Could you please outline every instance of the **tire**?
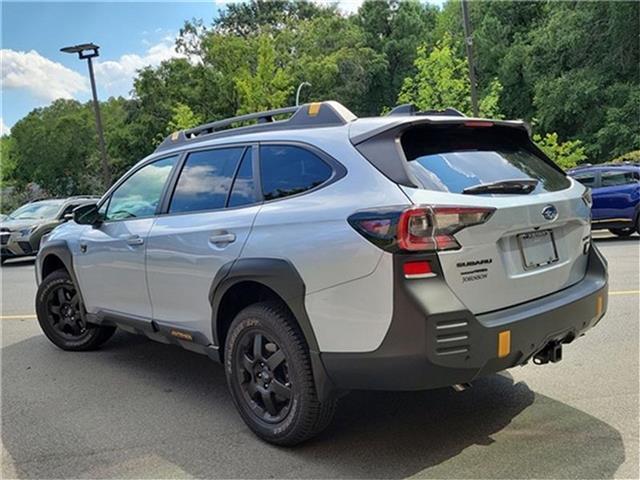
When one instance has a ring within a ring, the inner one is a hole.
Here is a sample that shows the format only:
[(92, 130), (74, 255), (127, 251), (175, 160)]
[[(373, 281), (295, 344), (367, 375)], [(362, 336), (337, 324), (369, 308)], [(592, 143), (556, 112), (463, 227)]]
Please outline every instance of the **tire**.
[(610, 232), (617, 236), (622, 237), (627, 237), (633, 234), (634, 232), (634, 228), (630, 227), (626, 227), (624, 228), (613, 228), (609, 229)]
[(85, 319), (86, 313), (79, 294), (69, 274), (64, 270), (57, 270), (45, 278), (39, 286), (36, 297), (36, 311), (39, 324), (47, 338), (62, 350), (83, 351), (96, 349), (110, 338), (116, 332), (116, 327), (92, 325), (86, 323)]
[(251, 305), (240, 312), (230, 326), (225, 344), (225, 368), (229, 389), (236, 407), (247, 426), (260, 438), (276, 445), (291, 446), (304, 442), (324, 430), (332, 420), (336, 405), (335, 396), (321, 403), (317, 397), (307, 345), (301, 332), (290, 312), (278, 302), (268, 302)]

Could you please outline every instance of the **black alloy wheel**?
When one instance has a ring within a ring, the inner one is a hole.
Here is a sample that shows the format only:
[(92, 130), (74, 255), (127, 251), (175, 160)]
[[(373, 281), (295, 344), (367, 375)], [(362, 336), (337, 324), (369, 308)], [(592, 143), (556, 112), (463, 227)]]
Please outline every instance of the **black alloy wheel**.
[(332, 394), (325, 394), (325, 398), (320, 399), (317, 394), (308, 346), (296, 319), (282, 302), (270, 301), (249, 305), (236, 315), (226, 335), (224, 355), (225, 371), (230, 392), (240, 415), (249, 428), (258, 436), (264, 440), (277, 445), (292, 446), (307, 440), (325, 429), (331, 421), (336, 407), (336, 397)]
[(235, 353), (238, 370), (239, 382), (244, 396), (254, 415), (264, 422), (273, 423), (281, 422), (290, 411), (292, 398), (292, 386), (289, 376), (287, 359), (283, 351), (275, 341), (271, 339), (267, 333), (259, 329), (244, 331), (238, 348)]
[(81, 308), (80, 296), (73, 285), (65, 284), (61, 284), (49, 291), (46, 299), (47, 313), (47, 319), (61, 337), (71, 339), (77, 339), (87, 334), (88, 331)]
[(58, 270), (45, 277), (39, 286), (36, 298), (36, 311), (39, 323), (44, 333), (52, 343), (65, 350), (85, 351), (97, 348), (110, 338), (115, 333), (116, 328), (112, 326), (96, 325), (88, 323), (86, 319), (86, 312), (79, 292), (67, 271), (63, 270)]

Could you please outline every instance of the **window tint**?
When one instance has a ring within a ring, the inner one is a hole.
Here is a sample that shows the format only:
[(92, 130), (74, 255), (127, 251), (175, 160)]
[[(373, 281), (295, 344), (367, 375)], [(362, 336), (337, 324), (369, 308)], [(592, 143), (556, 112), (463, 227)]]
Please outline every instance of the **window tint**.
[(637, 183), (638, 181), (634, 176), (633, 172), (628, 171), (624, 172), (616, 171), (609, 171), (601, 173), (601, 185), (602, 187), (622, 185), (629, 184)]
[(331, 177), (332, 173), (331, 167), (317, 156), (305, 149), (294, 146), (263, 146), (260, 150), (261, 176), (263, 193), (266, 200), (270, 200), (300, 193), (311, 189), (323, 183)]
[(248, 148), (245, 152), (235, 179), (233, 185), (228, 204), (229, 207), (235, 207), (254, 203), (257, 199), (253, 177), (252, 154), (252, 149)]
[(242, 154), (244, 147), (217, 149), (190, 153), (183, 167), (174, 192), (169, 211), (172, 213), (210, 210), (224, 208), (234, 175)]
[(111, 196), (106, 211), (105, 220), (113, 220), (154, 216), (159, 203), (164, 186), (178, 157), (174, 156), (151, 163), (138, 170), (120, 185)]
[(563, 190), (571, 184), (566, 176), (526, 147), (526, 141), (507, 127), (476, 128), (441, 126), (419, 126), (409, 130), (402, 135), (401, 142), (411, 172), (424, 189), (461, 193), (464, 189), (482, 184), (499, 182), (505, 180), (534, 179), (539, 181), (534, 193)]
[(584, 185), (588, 187), (594, 187), (596, 182), (595, 181), (595, 175), (593, 174), (583, 174), (581, 175), (574, 175), (575, 180), (576, 180)]

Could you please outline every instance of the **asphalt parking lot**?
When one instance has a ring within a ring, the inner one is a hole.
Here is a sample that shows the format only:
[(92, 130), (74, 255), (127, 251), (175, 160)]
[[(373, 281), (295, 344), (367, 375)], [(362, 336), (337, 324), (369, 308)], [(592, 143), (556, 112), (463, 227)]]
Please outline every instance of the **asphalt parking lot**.
[(32, 261), (11, 262), (2, 268), (1, 438), (3, 478), (403, 478), (638, 478), (639, 424), (639, 302), (640, 236), (622, 240), (599, 233), (597, 244), (609, 261), (611, 293), (607, 317), (588, 335), (565, 348), (563, 362), (544, 366), (530, 365), (477, 381), (472, 389), (459, 393), (449, 389), (414, 393), (354, 392), (343, 398), (332, 426), (318, 438), (293, 450), (274, 447), (258, 441), (242, 423), (227, 392), (223, 368), (202, 356), (120, 332), (98, 352), (70, 353), (57, 349), (41, 334), (34, 315), (35, 282)]

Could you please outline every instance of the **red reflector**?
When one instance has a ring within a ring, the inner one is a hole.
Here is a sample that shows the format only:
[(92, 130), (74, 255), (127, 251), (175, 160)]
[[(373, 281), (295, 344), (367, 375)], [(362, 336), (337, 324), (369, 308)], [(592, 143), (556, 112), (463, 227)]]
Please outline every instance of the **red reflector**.
[(433, 274), (430, 263), (427, 261), (414, 261), (410, 262), (403, 263), (403, 270), (405, 277), (410, 278), (423, 277), (428, 276), (432, 276)]
[(483, 121), (466, 121), (468, 122), (464, 122), (464, 126), (469, 127), (490, 127), (494, 125), (493, 122)]

